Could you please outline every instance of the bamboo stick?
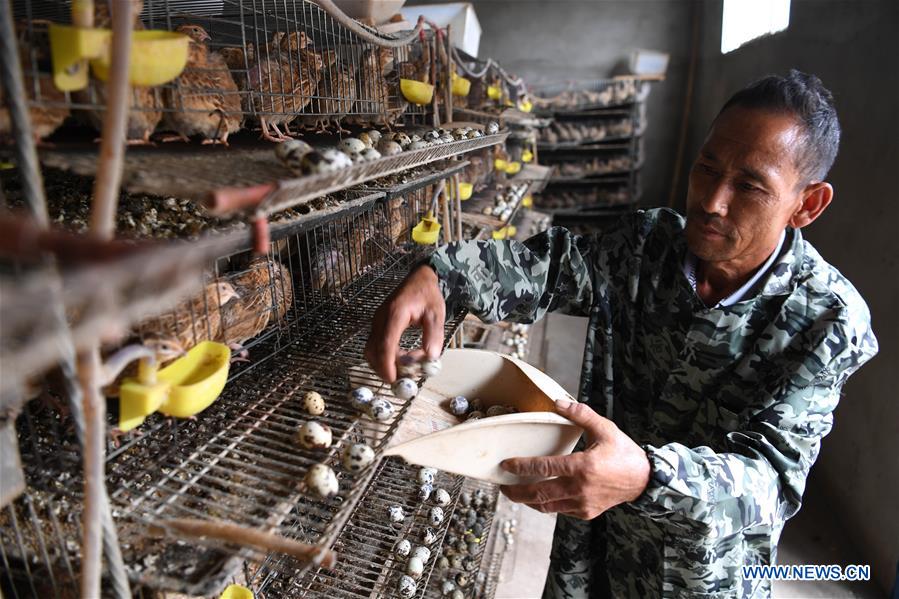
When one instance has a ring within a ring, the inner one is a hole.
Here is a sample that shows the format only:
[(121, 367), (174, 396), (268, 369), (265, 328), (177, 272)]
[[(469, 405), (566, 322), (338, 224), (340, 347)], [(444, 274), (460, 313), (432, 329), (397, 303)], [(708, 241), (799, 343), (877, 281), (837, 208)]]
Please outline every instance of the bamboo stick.
[[(130, 93), (128, 77), (134, 17), (131, 2), (117, 2), (113, 5), (112, 20), (112, 60), (110, 76), (106, 89), (107, 104), (104, 116), (97, 176), (95, 182), (91, 218), (91, 233), (101, 239), (110, 239), (114, 236), (118, 191), (121, 180), (127, 116)], [(106, 403), (99, 390), (101, 365), (98, 343), (78, 355), (78, 375), (83, 394), (85, 422), (84, 457), (84, 507), (82, 519), (82, 556), (81, 593), (83, 597), (100, 597), (102, 565), (101, 553), (103, 510), (107, 503), (105, 485), (105, 435)], [(80, 14), (88, 13), (82, 5)]]
[(306, 544), (279, 535), (226, 522), (195, 519), (171, 519), (160, 522), (159, 527), (170, 529), (181, 535), (191, 538), (206, 537), (245, 547), (249, 547), (267, 552), (280, 552), (305, 562), (310, 561), (331, 569), (336, 563), (337, 556), (333, 551), (319, 546)]

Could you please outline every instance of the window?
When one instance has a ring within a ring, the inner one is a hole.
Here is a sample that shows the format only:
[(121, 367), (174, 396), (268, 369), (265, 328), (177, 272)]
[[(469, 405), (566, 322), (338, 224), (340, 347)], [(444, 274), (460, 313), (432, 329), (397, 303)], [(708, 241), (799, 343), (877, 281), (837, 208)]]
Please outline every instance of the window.
[(768, 34), (773, 34), (784, 30), (789, 26), (790, 0), (723, 0), (723, 8), (721, 50), (722, 54), (732, 51), (752, 40)]

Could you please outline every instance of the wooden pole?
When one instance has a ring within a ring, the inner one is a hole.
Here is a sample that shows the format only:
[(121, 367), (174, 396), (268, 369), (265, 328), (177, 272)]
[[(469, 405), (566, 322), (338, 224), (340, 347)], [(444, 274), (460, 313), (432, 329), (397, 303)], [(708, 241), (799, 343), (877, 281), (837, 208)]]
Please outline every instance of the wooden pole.
[[(115, 218), (125, 144), (130, 92), (128, 77), (134, 16), (131, 2), (115, 2), (112, 8), (112, 60), (110, 76), (106, 89), (107, 104), (104, 116), (100, 151), (91, 217), (91, 233), (101, 239), (111, 239), (115, 232)], [(105, 476), (106, 403), (100, 392), (102, 368), (98, 343), (78, 355), (78, 375), (83, 394), (85, 423), (84, 456), (84, 507), (82, 519), (82, 562), (81, 593), (82, 597), (101, 597), (102, 512), (106, 503)]]

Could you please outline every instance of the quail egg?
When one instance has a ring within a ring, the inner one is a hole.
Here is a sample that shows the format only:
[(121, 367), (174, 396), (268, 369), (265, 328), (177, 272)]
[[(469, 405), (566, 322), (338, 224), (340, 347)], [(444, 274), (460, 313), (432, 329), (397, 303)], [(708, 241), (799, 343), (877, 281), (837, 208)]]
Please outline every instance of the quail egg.
[(420, 141), (414, 141), (409, 144), (406, 148), (407, 151), (411, 151), (423, 149), (428, 147), (429, 145), (427, 142), (419, 140)]
[(432, 484), (428, 483), (420, 485), (418, 492), (418, 497), (421, 502), (424, 502), (428, 500), (432, 494), (433, 488)]
[(499, 405), (495, 405), (489, 407), (486, 412), (486, 416), (489, 417), (498, 416), (508, 414), (511, 412), (506, 406)]
[(352, 390), (349, 397), (351, 403), (356, 410), (361, 411), (367, 411), (368, 406), (372, 402), (374, 395), (371, 389), (363, 386), (364, 387), (358, 387)]
[(302, 425), (297, 434), (297, 439), (300, 445), (308, 449), (326, 449), (330, 447), (332, 442), (332, 433), (329, 426), (315, 421), (308, 421)]
[(412, 556), (407, 560), (406, 573), (414, 579), (420, 579), (424, 571), (424, 561), (418, 557)]
[(441, 587), (441, 591), (442, 595), (450, 595), (456, 588), (456, 584), (452, 581), (447, 579), (443, 581)]
[(368, 415), (373, 419), (382, 422), (389, 420), (393, 415), (395, 411), (394, 405), (388, 400), (379, 397), (374, 399), (368, 404), (367, 411)]
[(372, 129), (366, 132), (368, 136), (375, 145), (382, 139), (382, 135), (380, 131)]
[(342, 464), (347, 471), (355, 473), (362, 471), (375, 460), (375, 454), (373, 449), (364, 443), (353, 443), (344, 447), (342, 453)]
[(466, 507), (470, 507), (473, 501), (472, 494), (467, 491), (463, 491), (460, 496), (460, 502), (462, 506)]
[(461, 396), (456, 396), (451, 399), (449, 405), (450, 410), (455, 416), (462, 417), (469, 411), (469, 403), (466, 397), (459, 395)]
[(470, 409), (473, 411), (483, 411), (483, 402), (480, 398), (475, 398), (470, 401)]
[(473, 557), (463, 558), (463, 569), (468, 572), (473, 572), (477, 570), (478, 564), (477, 560)]
[(418, 481), (422, 484), (428, 484), (433, 485), (436, 475), (437, 471), (433, 468), (424, 467), (419, 469), (418, 474)]
[(465, 595), (464, 594), (461, 590), (457, 589), (456, 589), (450, 594), (450, 599), (465, 599)]
[(444, 520), (444, 512), (442, 507), (437, 506), (430, 508), (428, 516), (429, 522), (432, 526), (440, 526)]
[(309, 414), (315, 416), (323, 414), (325, 410), (325, 402), (321, 395), (317, 392), (313, 391), (309, 391), (304, 394), (303, 401), (303, 409)]
[(418, 385), (412, 379), (406, 378), (399, 378), (393, 384), (392, 389), (395, 396), (402, 400), (408, 400), (414, 398), (418, 393)]
[(472, 555), (474, 555), (478, 552), (479, 548), (479, 544), (473, 541), (468, 543), (468, 553)]
[(476, 420), (481, 418), (485, 416), (484, 415), (483, 412), (479, 411), (476, 410), (469, 413), (466, 419), (467, 420)]
[(308, 488), (321, 498), (328, 498), (337, 494), (339, 487), (337, 477), (331, 468), (323, 464), (316, 464), (309, 469), (304, 478), (304, 481)]
[(471, 130), (466, 134), (465, 138), (468, 139), (475, 139), (482, 136), (482, 133), (478, 130)]
[(394, 546), (394, 552), (397, 556), (401, 557), (405, 557), (409, 556), (412, 547), (410, 542), (406, 539), (402, 539)]
[(444, 570), (448, 569), (450, 565), (449, 558), (444, 555), (438, 558), (436, 566), (440, 570)]
[(302, 172), (302, 159), (305, 154), (313, 151), (312, 146), (301, 140), (288, 140), (275, 145), (275, 151), (276, 157), (288, 168), (293, 171)]
[(392, 505), (388, 507), (388, 514), (392, 523), (398, 524), (401, 523), (405, 520), (405, 513), (402, 507), (398, 505)]
[(457, 128), (452, 130), (451, 135), (457, 140), (465, 139), (467, 134), (466, 130), (462, 128)]
[(447, 133), (441, 136), (441, 140), (445, 143), (451, 143), (455, 141), (455, 139), (452, 135), (451, 133)]
[(411, 554), (414, 557), (421, 559), (423, 563), (427, 563), (431, 556), (431, 550), (424, 546), (416, 546)]
[(399, 144), (394, 141), (390, 140), (383, 140), (378, 143), (377, 150), (384, 156), (389, 156), (398, 154), (402, 153), (403, 149)]
[(397, 143), (404, 149), (412, 143), (411, 138), (407, 134), (402, 132), (394, 133), (393, 141)]
[(445, 489), (441, 488), (436, 488), (433, 494), (434, 502), (439, 506), (448, 506), (451, 501), (451, 497), (449, 493)]
[(366, 144), (360, 139), (350, 137), (342, 140), (338, 145), (338, 149), (351, 157), (359, 154), (367, 148)]
[(322, 151), (312, 151), (307, 153), (302, 157), (301, 164), (301, 171), (305, 174), (309, 175), (335, 172), (351, 164), (349, 157), (345, 154), (335, 149), (327, 149)]
[(460, 572), (456, 574), (455, 579), (456, 584), (461, 588), (465, 588), (469, 586), (471, 582), (470, 576), (464, 572)]
[(402, 575), (399, 579), (397, 586), (398, 593), (403, 597), (411, 597), (415, 595), (417, 591), (417, 583), (413, 578), (407, 575)]
[(438, 536), (435, 530), (427, 526), (424, 532), (423, 538), (423, 542), (427, 545), (431, 545), (438, 540)]
[(397, 358), (397, 372), (401, 377), (410, 378), (415, 377), (418, 373), (420, 369), (420, 366), (413, 356), (406, 354)]
[(495, 121), (490, 121), (485, 128), (485, 133), (488, 135), (493, 135), (499, 133), (499, 123)]
[(422, 137), (423, 140), (429, 142), (434, 142), (439, 139), (441, 135), (437, 130), (431, 130), (424, 133)]
[(381, 152), (373, 148), (367, 148), (358, 155), (358, 162), (368, 162), (376, 160), (381, 158), (382, 156)]
[(450, 567), (459, 570), (463, 569), (463, 557), (460, 555), (453, 555), (450, 559)]
[(423, 374), (429, 377), (437, 376), (440, 372), (442, 367), (442, 362), (438, 359), (434, 360), (427, 360), (423, 362), (421, 366)]

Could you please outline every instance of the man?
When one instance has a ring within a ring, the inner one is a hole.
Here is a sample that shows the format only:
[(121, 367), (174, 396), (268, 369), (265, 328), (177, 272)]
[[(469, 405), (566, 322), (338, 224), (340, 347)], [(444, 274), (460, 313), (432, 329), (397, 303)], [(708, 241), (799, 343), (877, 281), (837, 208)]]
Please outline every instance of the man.
[(816, 77), (791, 70), (786, 77), (766, 77), (734, 95), (717, 116), (690, 174), (686, 219), (667, 209), (640, 211), (602, 235), (581, 238), (557, 227), (523, 242), (464, 242), (441, 247), (427, 265), (416, 268), (377, 313), (366, 356), (382, 377), (393, 381), (399, 334), (410, 325), (423, 326), (425, 351), (432, 356), (440, 353), (445, 310), (466, 307), (484, 320), (532, 322), (552, 310), (590, 316), (579, 403), (557, 409), (587, 431), (578, 452), (564, 457), (507, 460), (502, 466), (512, 472), (554, 477), (541, 483), (502, 488), (508, 497), (542, 511), (559, 513), (545, 597), (769, 597), (770, 581), (745, 578), (741, 566), (773, 563), (784, 522), (798, 511), (808, 472), (832, 423), (832, 414), (847, 377), (878, 351), (866, 305), (852, 285), (804, 240), (799, 230), (815, 221), (830, 204), (834, 189), (824, 180), (837, 154), (840, 131), (831, 95)]

